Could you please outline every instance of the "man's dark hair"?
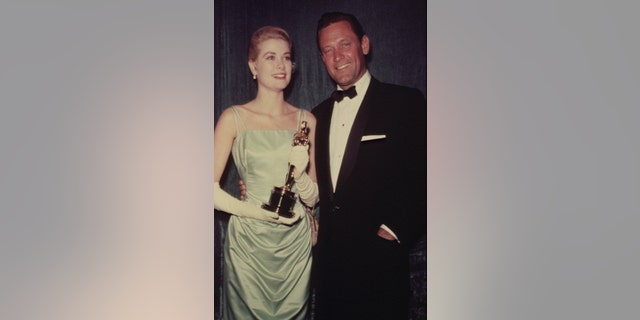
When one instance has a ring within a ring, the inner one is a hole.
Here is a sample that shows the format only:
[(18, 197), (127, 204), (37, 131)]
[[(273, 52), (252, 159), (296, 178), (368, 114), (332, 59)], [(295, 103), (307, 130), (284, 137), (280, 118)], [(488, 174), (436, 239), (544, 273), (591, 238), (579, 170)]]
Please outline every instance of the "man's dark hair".
[(317, 45), (319, 50), (319, 32), (323, 29), (331, 24), (342, 21), (346, 21), (350, 24), (351, 28), (357, 36), (360, 41), (365, 34), (363, 27), (355, 16), (351, 14), (340, 12), (329, 12), (323, 14), (319, 20), (317, 25), (316, 40)]

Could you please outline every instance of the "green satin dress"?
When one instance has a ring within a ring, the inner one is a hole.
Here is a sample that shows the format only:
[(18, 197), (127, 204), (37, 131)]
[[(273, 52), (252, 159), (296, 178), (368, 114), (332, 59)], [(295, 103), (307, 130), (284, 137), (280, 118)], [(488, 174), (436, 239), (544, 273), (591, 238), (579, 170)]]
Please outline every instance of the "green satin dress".
[[(222, 319), (236, 319), (240, 320), (253, 319), (305, 319), (310, 305), (310, 286), (309, 281), (312, 261), (311, 254), (312, 245), (310, 224), (299, 199), (294, 209), (302, 218), (296, 225), (288, 226), (232, 215), (229, 221), (224, 247), (224, 278), (222, 300)], [(246, 186), (246, 200), (259, 205), (268, 202), (271, 191), (275, 185), (280, 187), (284, 184), (288, 168), (288, 158), (295, 130), (252, 130), (245, 127), (236, 109), (232, 106), (238, 132), (232, 148), (232, 154), (240, 176)], [(295, 183), (292, 191), (296, 192)]]

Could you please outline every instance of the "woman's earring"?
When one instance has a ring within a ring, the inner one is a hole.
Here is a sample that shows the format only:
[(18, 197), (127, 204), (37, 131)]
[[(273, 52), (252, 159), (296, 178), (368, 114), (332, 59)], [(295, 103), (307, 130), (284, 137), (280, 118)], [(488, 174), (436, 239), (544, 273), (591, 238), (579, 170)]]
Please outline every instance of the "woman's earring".
[(257, 78), (255, 73), (254, 75), (253, 73), (253, 79), (255, 80)]

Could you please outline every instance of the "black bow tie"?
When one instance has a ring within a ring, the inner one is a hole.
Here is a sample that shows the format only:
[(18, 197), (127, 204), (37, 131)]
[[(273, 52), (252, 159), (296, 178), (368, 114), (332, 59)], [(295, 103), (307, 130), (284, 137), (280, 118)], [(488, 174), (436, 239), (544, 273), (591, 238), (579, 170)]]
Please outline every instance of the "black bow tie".
[(332, 98), (336, 101), (340, 102), (346, 95), (350, 98), (354, 98), (357, 94), (355, 86), (353, 86), (346, 90), (337, 90), (332, 93)]

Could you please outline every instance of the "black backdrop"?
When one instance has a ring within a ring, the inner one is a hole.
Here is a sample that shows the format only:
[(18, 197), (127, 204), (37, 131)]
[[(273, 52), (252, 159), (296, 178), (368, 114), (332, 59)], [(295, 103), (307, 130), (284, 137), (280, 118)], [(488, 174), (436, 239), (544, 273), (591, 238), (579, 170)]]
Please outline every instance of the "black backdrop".
[[(327, 74), (318, 53), (315, 41), (316, 23), (322, 13), (329, 11), (341, 11), (351, 13), (357, 16), (370, 39), (372, 49), (368, 66), (372, 75), (382, 81), (418, 88), (426, 95), (426, 0), (363, 0), (341, 1), (319, 0), (302, 1), (298, 0), (215, 0), (214, 5), (214, 105), (215, 122), (224, 109), (230, 105), (245, 103), (254, 97), (256, 88), (247, 66), (247, 47), (249, 38), (253, 31), (265, 25), (279, 26), (288, 31), (293, 40), (296, 71), (287, 92), (287, 100), (298, 107), (311, 109), (330, 94), (334, 86)], [(411, 277), (414, 294), (411, 311), (411, 319), (426, 319), (426, 244), (423, 239), (416, 247), (411, 255), (412, 269)], [(215, 226), (215, 313), (218, 320), (222, 260), (221, 246), (227, 216), (216, 213)], [(226, 180), (221, 182), (226, 189), (237, 193), (235, 168), (230, 164)]]

